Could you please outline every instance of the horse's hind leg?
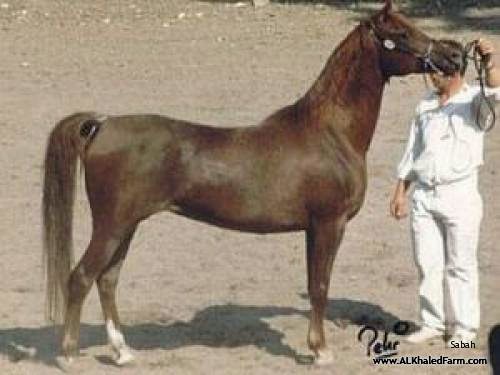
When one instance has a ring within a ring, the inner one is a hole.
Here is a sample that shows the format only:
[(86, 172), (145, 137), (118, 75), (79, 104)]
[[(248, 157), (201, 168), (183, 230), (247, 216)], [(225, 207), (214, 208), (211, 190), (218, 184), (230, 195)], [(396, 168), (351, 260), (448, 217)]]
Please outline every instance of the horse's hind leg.
[(104, 226), (95, 226), (90, 243), (85, 253), (76, 267), (71, 273), (68, 283), (68, 296), (62, 344), (63, 353), (68, 360), (77, 355), (79, 340), (81, 311), (84, 300), (96, 278), (103, 272), (126, 235), (120, 235), (118, 231), (112, 231), (111, 228)]
[(120, 330), (120, 322), (116, 304), (115, 294), (120, 271), (128, 251), (130, 243), (136, 228), (134, 227), (124, 239), (113, 256), (110, 262), (102, 274), (97, 278), (97, 284), (105, 322), (108, 339), (116, 355), (115, 361), (119, 365), (123, 365), (133, 360), (134, 358), (125, 342), (122, 332)]
[(312, 308), (311, 312), (308, 339), (309, 348), (315, 353), (317, 364), (326, 364), (332, 361), (331, 353), (328, 351), (325, 339), (323, 322), (326, 308), (332, 265), (343, 235), (346, 220), (342, 217), (335, 217), (333, 218), (313, 219), (311, 227), (307, 231), (306, 235), (308, 279), (308, 291)]

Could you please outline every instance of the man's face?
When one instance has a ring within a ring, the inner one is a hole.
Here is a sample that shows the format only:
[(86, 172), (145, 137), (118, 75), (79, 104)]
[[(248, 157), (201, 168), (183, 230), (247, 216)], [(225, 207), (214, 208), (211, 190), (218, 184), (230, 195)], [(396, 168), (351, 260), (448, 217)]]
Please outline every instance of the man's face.
[(432, 82), (435, 88), (440, 92), (444, 91), (449, 87), (451, 78), (450, 76), (446, 76), (438, 73), (431, 73), (430, 76)]
[(449, 91), (452, 86), (461, 83), (462, 79), (461, 75), (458, 72), (453, 75), (446, 76), (442, 74), (436, 73), (431, 73), (430, 76), (432, 83), (439, 93)]

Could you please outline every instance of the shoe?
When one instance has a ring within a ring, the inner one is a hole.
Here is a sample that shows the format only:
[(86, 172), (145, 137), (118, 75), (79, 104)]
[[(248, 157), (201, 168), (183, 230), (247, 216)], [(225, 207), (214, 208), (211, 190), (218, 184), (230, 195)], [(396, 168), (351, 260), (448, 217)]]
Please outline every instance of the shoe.
[(475, 348), (476, 333), (471, 331), (458, 331), (452, 335), (446, 342), (446, 347), (449, 348)]
[(420, 328), (420, 329), (409, 335), (405, 338), (405, 342), (412, 344), (417, 344), (422, 343), (434, 338), (443, 336), (443, 332), (439, 330), (432, 328), (424, 326)]

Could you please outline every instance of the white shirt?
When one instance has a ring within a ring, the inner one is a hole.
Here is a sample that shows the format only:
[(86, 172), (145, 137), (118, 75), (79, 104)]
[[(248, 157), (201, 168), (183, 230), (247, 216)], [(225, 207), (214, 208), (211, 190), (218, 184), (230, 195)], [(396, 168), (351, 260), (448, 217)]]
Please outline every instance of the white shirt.
[[(484, 124), (489, 123), (491, 114), (482, 100), (479, 87), (465, 84), (460, 92), (451, 97), (443, 106), (439, 106), (439, 96), (433, 92), (418, 104), (415, 116), (411, 123), (409, 139), (402, 159), (397, 170), (398, 178), (405, 180), (417, 181), (430, 186), (449, 183), (462, 179), (476, 172), (479, 166), (483, 164), (483, 140), (484, 132), (476, 124), (477, 109), (481, 107), (480, 117)], [(487, 96), (497, 107), (500, 102), (500, 87), (486, 89)]]

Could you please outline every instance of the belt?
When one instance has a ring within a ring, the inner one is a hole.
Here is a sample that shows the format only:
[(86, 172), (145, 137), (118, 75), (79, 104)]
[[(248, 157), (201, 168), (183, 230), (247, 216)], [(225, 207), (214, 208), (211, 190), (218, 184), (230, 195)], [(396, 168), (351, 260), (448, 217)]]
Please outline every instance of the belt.
[(458, 190), (456, 189), (464, 190), (477, 189), (478, 183), (478, 175), (477, 171), (476, 171), (468, 175), (453, 181), (431, 185), (420, 181), (417, 181), (416, 187), (425, 191), (436, 191), (434, 192), (442, 191), (451, 190), (449, 189)]

